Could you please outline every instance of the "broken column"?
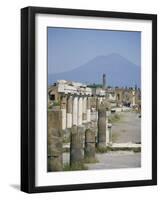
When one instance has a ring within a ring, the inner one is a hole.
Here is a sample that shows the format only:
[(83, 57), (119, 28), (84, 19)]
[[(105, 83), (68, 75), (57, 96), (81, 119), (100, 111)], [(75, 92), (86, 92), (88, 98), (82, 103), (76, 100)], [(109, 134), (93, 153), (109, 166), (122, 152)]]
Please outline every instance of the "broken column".
[(84, 131), (83, 127), (79, 126), (73, 125), (71, 129), (71, 136), (70, 153), (70, 165), (76, 164), (77, 163), (81, 163), (83, 160), (83, 135)]
[(48, 133), (48, 153), (47, 151), (48, 155), (48, 172), (57, 171), (61, 171), (63, 170), (63, 166), (62, 149), (62, 142), (63, 138), (61, 133), (58, 128), (49, 128)]
[(109, 125), (107, 115), (106, 118), (106, 145), (107, 147), (110, 143), (110, 137), (109, 132), (110, 134), (108, 126)]
[(105, 148), (106, 146), (106, 131), (107, 127), (106, 114), (106, 109), (104, 107), (100, 107), (98, 110), (98, 140), (97, 147), (100, 148)]
[(73, 125), (77, 125), (78, 119), (77, 121), (78, 117), (78, 98), (79, 97), (75, 96), (73, 98), (73, 110), (72, 114), (73, 112), (72, 119), (72, 123)]
[(71, 128), (72, 126), (72, 106), (73, 102), (72, 102), (73, 100), (72, 96), (68, 96), (67, 103), (67, 128)]
[(91, 111), (90, 107), (91, 105), (90, 101), (90, 97), (88, 97), (87, 100), (87, 122), (90, 122), (91, 120)]
[(111, 146), (112, 142), (112, 124), (110, 123), (108, 123), (108, 127), (109, 137), (109, 143)]
[(66, 97), (64, 94), (61, 98), (61, 104), (62, 118), (62, 128), (63, 130), (66, 129)]
[(82, 125), (82, 114), (83, 104), (82, 106), (83, 102), (82, 104), (82, 99), (81, 95), (78, 99), (78, 125)]
[(88, 159), (92, 161), (93, 160), (95, 160), (95, 131), (90, 128), (91, 129), (87, 129), (85, 132), (85, 144), (84, 155), (85, 159)]
[(62, 133), (60, 130), (60, 128), (62, 123), (61, 119), (62, 121), (61, 111), (54, 111), (50, 110), (52, 111), (48, 111), (48, 127), (47, 148), (48, 146), (47, 152), (48, 160), (48, 165), (47, 167), (48, 171), (61, 171), (63, 167), (62, 149), (63, 148), (62, 145), (63, 140)]

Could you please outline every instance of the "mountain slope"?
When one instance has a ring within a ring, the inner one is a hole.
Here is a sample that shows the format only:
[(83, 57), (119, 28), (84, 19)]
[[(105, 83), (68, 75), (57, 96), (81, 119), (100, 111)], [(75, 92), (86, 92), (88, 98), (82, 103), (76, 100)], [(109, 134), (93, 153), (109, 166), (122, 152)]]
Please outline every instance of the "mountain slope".
[(102, 77), (103, 73), (105, 73), (107, 78), (107, 84), (113, 86), (134, 86), (134, 84), (137, 84), (139, 88), (140, 86), (140, 67), (134, 64), (125, 58), (121, 56), (118, 54), (111, 54), (107, 56), (100, 56), (96, 57), (85, 64), (79, 67), (69, 71), (56, 74), (49, 74), (48, 77), (48, 83), (50, 84), (57, 81), (61, 79), (70, 80), (86, 83), (102, 83)]

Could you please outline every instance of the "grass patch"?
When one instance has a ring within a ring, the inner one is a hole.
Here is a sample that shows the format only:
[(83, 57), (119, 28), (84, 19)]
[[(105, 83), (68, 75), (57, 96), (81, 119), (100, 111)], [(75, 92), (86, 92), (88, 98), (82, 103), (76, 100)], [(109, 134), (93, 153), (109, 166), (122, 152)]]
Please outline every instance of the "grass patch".
[(103, 148), (101, 147), (102, 148), (98, 147), (96, 149), (96, 153), (106, 153), (110, 151), (134, 151), (132, 152), (137, 153), (141, 152), (141, 147), (136, 147), (138, 148), (134, 147), (116, 147), (118, 148), (114, 147), (109, 147), (111, 146)]
[(141, 152), (141, 147), (136, 147), (138, 148), (134, 147), (119, 147), (115, 148), (117, 147), (113, 148), (111, 146), (111, 151), (134, 151), (132, 152), (137, 153)]
[(85, 163), (81, 162), (77, 162), (79, 163), (75, 163), (71, 165), (68, 163), (64, 165), (63, 170), (64, 171), (70, 171), (83, 170), (88, 170), (88, 167), (83, 164)]
[(109, 123), (113, 123), (117, 122), (121, 120), (121, 115), (116, 113), (117, 114), (111, 114), (108, 118)]
[(96, 149), (96, 153), (106, 153), (110, 151), (111, 149), (111, 147), (97, 147)]
[(135, 153), (137, 153), (141, 152), (141, 148), (139, 146), (138, 148), (134, 148), (133, 151)]
[(85, 163), (98, 163), (99, 161), (95, 158), (85, 157), (84, 160)]
[(70, 143), (70, 136), (64, 136), (63, 139), (63, 143)]
[(70, 152), (70, 148), (65, 147), (64, 149), (63, 147), (63, 153), (69, 153)]
[(119, 136), (119, 133), (117, 133), (113, 132), (112, 135), (112, 142), (116, 142)]

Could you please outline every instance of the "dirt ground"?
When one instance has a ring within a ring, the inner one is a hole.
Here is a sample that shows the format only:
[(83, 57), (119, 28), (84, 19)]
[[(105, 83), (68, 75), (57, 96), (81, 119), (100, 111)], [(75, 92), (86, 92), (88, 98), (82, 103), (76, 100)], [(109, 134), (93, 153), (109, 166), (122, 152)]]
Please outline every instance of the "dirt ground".
[(112, 124), (112, 128), (113, 142), (118, 143), (126, 143), (130, 142), (135, 143), (141, 143), (141, 118), (139, 118), (139, 115), (133, 112), (122, 112), (120, 116), (122, 116), (121, 117), (120, 121), (116, 122)]

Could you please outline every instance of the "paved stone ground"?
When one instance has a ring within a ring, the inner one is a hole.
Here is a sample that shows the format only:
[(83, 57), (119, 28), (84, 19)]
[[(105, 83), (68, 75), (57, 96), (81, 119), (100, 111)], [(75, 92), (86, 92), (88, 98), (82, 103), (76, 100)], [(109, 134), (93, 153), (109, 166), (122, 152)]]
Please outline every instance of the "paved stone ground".
[[(112, 134), (114, 135), (113, 139), (114, 137), (115, 146), (119, 146), (120, 148), (121, 144), (125, 146), (125, 147), (129, 145), (131, 147), (132, 147), (138, 144), (131, 144), (134, 143), (140, 143), (141, 141), (141, 119), (138, 117), (139, 115), (133, 112), (122, 112), (121, 115), (122, 116), (120, 121), (115, 123), (113, 123), (112, 130)], [(115, 152), (110, 152), (102, 154), (96, 154), (96, 157), (99, 162), (94, 164), (87, 164), (89, 170), (96, 169), (109, 169), (130, 168), (136, 168), (141, 167), (141, 153), (135, 153), (132, 151), (113, 151)]]
[(133, 112), (122, 112), (121, 115), (122, 116), (120, 121), (115, 123), (113, 123), (112, 130), (113, 137), (114, 141), (112, 142), (117, 143), (140, 143), (141, 141), (141, 118), (138, 117), (139, 115)]
[(117, 151), (108, 153), (101, 154), (97, 154), (96, 157), (99, 162), (94, 164), (85, 164), (87, 165), (89, 170), (96, 169), (112, 169), (129, 168), (136, 168), (141, 167), (141, 153), (136, 153), (129, 151)]

